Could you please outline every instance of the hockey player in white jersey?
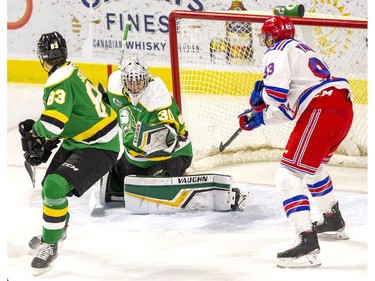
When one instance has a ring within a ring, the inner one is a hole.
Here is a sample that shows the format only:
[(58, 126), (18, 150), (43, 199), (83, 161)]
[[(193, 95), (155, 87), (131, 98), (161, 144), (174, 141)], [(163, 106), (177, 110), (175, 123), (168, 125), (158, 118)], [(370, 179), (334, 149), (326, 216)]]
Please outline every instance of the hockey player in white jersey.
[[(296, 124), (290, 136), (281, 159), (281, 164), (275, 176), (276, 185), (281, 195), (282, 202), (286, 215), (298, 238), (296, 244), (291, 248), (277, 254), (279, 267), (296, 267), (317, 266), (321, 264), (317, 256), (320, 251), (318, 236), (329, 233), (335, 238), (348, 239), (344, 231), (345, 223), (341, 215), (338, 203), (334, 195), (332, 180), (324, 168), (337, 148), (347, 135), (352, 123), (353, 115), (350, 86), (345, 78), (334, 77), (320, 55), (305, 44), (294, 39), (295, 33), (294, 25), (288, 17), (275, 17), (266, 20), (261, 29), (260, 43), (268, 47), (263, 59), (264, 73), (262, 81), (257, 81), (250, 97), (250, 104), (252, 108), (247, 110), (239, 116), (239, 123), (242, 129), (251, 131), (262, 125), (271, 125), (286, 121), (296, 120)], [(307, 183), (307, 188), (322, 214), (322, 220), (313, 223), (310, 214), (310, 204), (303, 181)]]

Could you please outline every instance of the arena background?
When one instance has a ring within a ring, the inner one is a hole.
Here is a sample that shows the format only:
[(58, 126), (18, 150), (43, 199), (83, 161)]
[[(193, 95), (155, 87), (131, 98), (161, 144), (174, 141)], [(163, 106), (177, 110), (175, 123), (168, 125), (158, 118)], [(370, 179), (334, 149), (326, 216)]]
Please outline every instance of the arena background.
[[(113, 0), (68, 0), (64, 1), (54, 0), (15, 0), (7, 2), (7, 81), (19, 83), (45, 83), (46, 74), (40, 65), (36, 55), (36, 43), (42, 34), (56, 30), (66, 38), (68, 44), (69, 60), (75, 62), (95, 85), (100, 82), (106, 86), (108, 75), (117, 68), (124, 24), (128, 19), (133, 23), (129, 33), (126, 54), (141, 52), (146, 58), (150, 66), (151, 73), (160, 76), (166, 83), (169, 89), (172, 90), (168, 35), (168, 14), (174, 10), (213, 11), (227, 10), (231, 4), (231, 0), (152, 0), (147, 1)], [(297, 3), (281, 0), (276, 2), (267, 0), (242, 0), (245, 8), (252, 11), (260, 11), (271, 12), (276, 5), (303, 4), (306, 12), (367, 18), (367, 1), (361, 0), (302, 0)]]

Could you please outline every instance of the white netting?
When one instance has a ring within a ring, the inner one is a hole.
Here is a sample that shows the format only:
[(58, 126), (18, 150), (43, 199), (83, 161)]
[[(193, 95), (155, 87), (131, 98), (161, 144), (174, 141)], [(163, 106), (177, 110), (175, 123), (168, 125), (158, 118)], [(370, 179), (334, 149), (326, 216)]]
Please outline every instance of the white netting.
[[(178, 59), (179, 63), (180, 87), (183, 113), (193, 143), (194, 157), (193, 168), (250, 161), (279, 160), (294, 124), (288, 123), (272, 126), (264, 126), (250, 132), (242, 132), (223, 153), (219, 153), (218, 149), (220, 142), (225, 142), (238, 128), (238, 115), (249, 106), (248, 100), (255, 81), (261, 79), (263, 70), (261, 63), (265, 49), (259, 45), (259, 38), (261, 23), (252, 23), (252, 40), (241, 42), (249, 42), (248, 48), (240, 48), (248, 51), (243, 56), (236, 54), (236, 58), (231, 58), (229, 46), (233, 43), (233, 39), (227, 39), (226, 21), (215, 18), (215, 20), (183, 19), (178, 19), (177, 24)], [(367, 29), (363, 29), (339, 27), (305, 26), (296, 25), (296, 39), (306, 43), (318, 52), (322, 53), (333, 74), (347, 78), (351, 85), (354, 96), (354, 120), (350, 133), (331, 161), (336, 164), (360, 166), (367, 166)], [(250, 32), (241, 30), (246, 33)]]

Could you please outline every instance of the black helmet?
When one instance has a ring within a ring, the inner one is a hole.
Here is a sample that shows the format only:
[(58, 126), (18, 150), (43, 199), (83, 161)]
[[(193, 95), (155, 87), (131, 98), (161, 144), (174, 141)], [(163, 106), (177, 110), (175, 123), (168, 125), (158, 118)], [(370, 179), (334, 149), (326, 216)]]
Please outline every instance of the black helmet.
[(55, 30), (54, 32), (43, 34), (40, 38), (37, 44), (37, 53), (40, 60), (41, 61), (45, 61), (45, 60), (49, 61), (61, 58), (65, 61), (67, 57), (67, 47), (65, 39), (57, 32)]

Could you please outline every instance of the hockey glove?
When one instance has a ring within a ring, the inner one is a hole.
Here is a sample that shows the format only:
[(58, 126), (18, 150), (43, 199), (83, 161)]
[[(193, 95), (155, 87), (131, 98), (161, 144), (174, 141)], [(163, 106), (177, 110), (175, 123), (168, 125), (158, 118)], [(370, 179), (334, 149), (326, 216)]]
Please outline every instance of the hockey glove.
[(255, 129), (262, 125), (264, 125), (263, 112), (257, 112), (252, 109), (248, 109), (238, 116), (239, 120), (239, 126), (244, 130), (250, 131)]
[(31, 119), (28, 119), (24, 121), (19, 123), (18, 128), (19, 126), (19, 131), (21, 135), (21, 142), (23, 151), (30, 153), (39, 153), (42, 149), (42, 147), (44, 143), (44, 138), (41, 138), (36, 136), (32, 134), (33, 124), (34, 126), (35, 121)]
[(52, 150), (57, 147), (60, 140), (58, 139), (50, 139), (52, 140), (47, 140), (43, 146), (42, 147), (40, 151), (30, 152), (25, 152), (24, 155), (25, 160), (32, 166), (37, 166), (41, 164), (42, 163), (46, 163), (52, 153)]
[(264, 86), (263, 80), (259, 80), (255, 82), (254, 89), (251, 94), (250, 99), (250, 104), (253, 109), (254, 110), (258, 112), (263, 111), (261, 110), (265, 109), (266, 105), (262, 97), (262, 90)]
[[(155, 149), (148, 152), (146, 157), (149, 158), (159, 157), (166, 156), (171, 156), (176, 149), (179, 148), (179, 143), (180, 139), (175, 129), (175, 126), (170, 124), (166, 124), (162, 125), (167, 129), (167, 134), (165, 137), (165, 145), (159, 146), (159, 147), (156, 151)], [(159, 148), (164, 147), (163, 150)]]
[(58, 147), (59, 142), (60, 144), (60, 139), (48, 139), (44, 145), (43, 146), (43, 151), (41, 155), (41, 162), (43, 163), (47, 162), (51, 154), (52, 154), (52, 150)]
[(56, 147), (59, 142), (59, 139), (49, 140), (45, 141), (45, 138), (37, 136), (32, 133), (32, 129), (35, 122), (34, 120), (28, 119), (19, 123), (19, 131), (21, 135), (21, 139), (22, 147), (23, 151), (25, 151), (24, 156), (25, 160), (32, 166), (36, 166), (41, 164), (47, 162), (48, 159), (52, 152), (51, 151)]
[(108, 95), (106, 91), (101, 83), (99, 83), (97, 89), (98, 87), (98, 91), (102, 94), (102, 101), (109, 105), (110, 105), (110, 103)]

